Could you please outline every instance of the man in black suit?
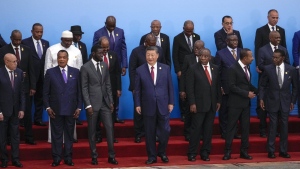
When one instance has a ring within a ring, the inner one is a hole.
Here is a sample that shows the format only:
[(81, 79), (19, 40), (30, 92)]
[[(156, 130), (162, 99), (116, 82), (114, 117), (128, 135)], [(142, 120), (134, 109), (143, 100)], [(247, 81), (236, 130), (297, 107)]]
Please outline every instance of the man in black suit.
[(250, 50), (250, 49), (245, 48), (241, 50), (240, 59), (229, 68), (228, 73), (229, 98), (228, 101), (228, 121), (226, 138), (225, 147), (225, 153), (222, 160), (229, 160), (231, 157), (231, 149), (232, 143), (236, 129), (237, 121), (240, 121), (241, 130), (242, 134), (240, 152), (240, 158), (251, 160), (252, 158), (248, 153), (249, 142), (250, 118), (250, 100), (256, 96), (257, 90), (251, 83), (250, 67), (249, 66), (254, 59)]
[[(104, 53), (103, 60), (108, 66), (111, 84), (113, 100), (114, 101), (114, 105), (118, 105), (119, 101), (119, 96), (120, 98), (122, 90), (121, 86), (121, 67), (120, 67), (117, 54), (114, 52), (109, 50), (110, 45), (109, 44), (109, 39), (105, 36), (99, 38), (99, 44), (103, 50)], [(102, 142), (101, 131), (101, 121), (99, 117), (97, 124), (96, 142), (98, 143)], [(114, 125), (116, 121), (115, 122), (116, 116), (116, 106), (114, 106), (114, 109), (112, 114), (113, 124)], [(114, 139), (114, 143), (118, 143), (118, 140)]]
[(1, 60), (5, 61), (5, 66), (0, 68), (0, 101), (1, 99), (0, 106), (0, 143), (1, 160), (2, 162), (1, 167), (6, 169), (8, 161), (8, 156), (6, 146), (7, 134), (7, 130), (10, 134), (11, 138), (11, 148), (12, 164), (17, 167), (23, 167), (19, 160), (19, 145), (20, 141), (19, 126), (19, 119), (22, 119), (24, 117), (25, 103), (24, 83), (23, 82), (24, 78), (22, 69), (17, 68), (17, 58), (12, 54), (8, 52)]
[[(87, 62), (88, 60), (88, 55), (87, 51), (86, 44), (81, 41), (82, 37), (82, 34), (84, 34), (84, 32), (82, 32), (81, 27), (82, 26), (76, 25), (73, 26), (72, 25), (70, 30), (73, 34), (73, 45), (81, 51), (82, 58), (83, 64)], [(79, 119), (78, 117), (76, 120), (76, 125), (81, 125), (83, 124)]]
[(42, 97), (43, 99), (43, 94), (44, 72), (45, 55), (47, 50), (49, 47), (49, 42), (43, 39), (42, 40), (43, 32), (43, 26), (39, 23), (34, 23), (32, 27), (31, 33), (33, 35), (25, 39), (23, 39), (21, 43), (29, 47), (31, 50), (32, 57), (35, 70), (36, 84), (36, 92), (33, 98), (32, 96), (31, 98), (34, 102), (35, 109), (34, 118), (34, 124), (40, 126), (45, 126), (47, 125), (42, 122), (43, 108), (43, 104)]
[(24, 117), (25, 137), (25, 143), (30, 144), (35, 144), (32, 131), (32, 126), (31, 105), (30, 96), (34, 95), (36, 91), (36, 84), (35, 67), (33, 63), (33, 58), (32, 53), (30, 48), (22, 44), (21, 45), (22, 36), (21, 32), (18, 30), (13, 30), (10, 37), (11, 41), (11, 43), (5, 46), (0, 49), (0, 67), (4, 66), (4, 63), (3, 58), (5, 54), (10, 53), (14, 54), (16, 56), (17, 60), (17, 67), (21, 69), (23, 72), (24, 80), (25, 104), (25, 108), (26, 108)]
[(280, 119), (280, 143), (279, 156), (285, 158), (290, 158), (290, 156), (287, 152), (288, 148), (288, 122), (289, 112), (293, 110), (295, 104), (297, 99), (298, 86), (298, 81), (297, 72), (295, 68), (284, 62), (285, 58), (285, 52), (280, 49), (276, 49), (273, 54), (273, 64), (270, 64), (264, 67), (264, 71), (261, 78), (260, 82), (259, 91), (260, 104), (261, 108), (269, 113), (270, 122), (270, 126), (268, 138), (267, 142), (268, 158), (275, 158), (275, 142), (277, 129), (278, 119)]
[(7, 44), (2, 37), (0, 33), (0, 48), (6, 45), (7, 45)]
[(233, 30), (233, 21), (231, 16), (230, 16), (227, 15), (222, 18), (222, 26), (223, 26), (219, 31), (215, 32), (214, 36), (215, 40), (216, 47), (218, 51), (222, 49), (227, 47), (227, 42), (226, 42), (228, 33), (229, 34), (235, 34), (238, 38), (238, 48), (243, 48), (242, 40), (240, 35), (239, 31), (235, 30)]
[[(173, 50), (172, 55), (175, 72), (177, 75), (178, 80), (178, 84), (180, 84), (179, 80), (182, 73), (182, 68), (185, 56), (193, 53), (193, 44), (198, 40), (200, 40), (200, 36), (198, 34), (194, 33), (194, 23), (190, 20), (188, 20), (184, 22), (183, 32), (174, 37), (173, 44)], [(182, 121), (186, 120), (185, 119), (185, 115), (188, 114), (189, 110), (189, 106), (187, 101), (183, 101), (179, 98), (179, 103), (181, 114)]]
[(190, 110), (192, 118), (192, 131), (190, 136), (190, 140), (188, 150), (188, 161), (195, 161), (200, 142), (200, 136), (203, 131), (203, 144), (200, 151), (200, 156), (203, 161), (210, 161), (209, 155), (210, 153), (213, 128), (213, 124), (215, 116), (215, 113), (219, 110), (222, 98), (221, 97), (220, 77), (219, 75), (218, 68), (216, 65), (209, 63), (211, 56), (210, 49), (201, 49), (198, 55), (199, 62), (190, 67), (187, 76), (186, 81), (187, 79), (186, 87), (188, 100), (190, 105)]
[[(162, 23), (158, 20), (152, 20), (150, 28), (151, 28), (151, 32), (150, 33), (154, 34), (156, 38), (156, 46), (158, 46), (162, 48), (166, 63), (168, 65), (171, 67), (170, 49), (170, 45), (169, 36), (165, 34), (160, 32), (162, 27), (161, 24)], [(146, 35), (148, 34), (146, 34), (142, 36), (140, 40), (140, 45), (143, 45), (145, 41)]]
[[(200, 50), (204, 49), (204, 42), (200, 40), (197, 40), (194, 44), (194, 53), (189, 55), (185, 56), (182, 68), (182, 74), (180, 77), (179, 91), (180, 95), (180, 99), (184, 101), (187, 99), (186, 93), (187, 87), (186, 89), (187, 81), (186, 74), (190, 67), (198, 62), (198, 57)], [(191, 114), (189, 110), (185, 116), (184, 127), (184, 132), (185, 140), (188, 141), (190, 140), (191, 130), (191, 123), (192, 119), (191, 118)]]
[[(266, 65), (273, 64), (273, 52), (275, 49), (279, 49), (283, 50), (285, 54), (284, 61), (285, 63), (290, 64), (288, 52), (287, 52), (286, 48), (280, 45), (281, 38), (279, 33), (276, 31), (272, 31), (269, 36), (270, 42), (259, 49), (258, 56), (258, 67), (263, 73)], [(257, 109), (259, 120), (260, 118), (260, 123), (259, 127), (260, 131), (260, 137), (266, 137), (267, 122), (266, 121), (267, 116), (267, 112), (262, 110), (260, 107), (259, 109)]]

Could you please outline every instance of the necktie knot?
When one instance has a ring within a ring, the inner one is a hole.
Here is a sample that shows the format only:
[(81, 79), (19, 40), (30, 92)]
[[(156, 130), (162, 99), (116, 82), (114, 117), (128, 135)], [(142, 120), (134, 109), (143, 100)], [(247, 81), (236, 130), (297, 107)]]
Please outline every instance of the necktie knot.
[(151, 69), (152, 70), (155, 68), (152, 66)]
[(275, 30), (274, 27), (274, 26), (271, 27), (272, 29), (273, 32)]
[(18, 51), (18, 48), (15, 48), (16, 51)]
[(206, 71), (208, 66), (204, 66), (205, 68)]
[(278, 49), (276, 48), (278, 47), (274, 46), (274, 50)]

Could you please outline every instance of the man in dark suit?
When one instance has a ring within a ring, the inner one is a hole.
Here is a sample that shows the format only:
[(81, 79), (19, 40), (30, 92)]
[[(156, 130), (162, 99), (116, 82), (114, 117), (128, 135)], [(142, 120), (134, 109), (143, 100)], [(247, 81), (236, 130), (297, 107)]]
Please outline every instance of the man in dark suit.
[[(104, 63), (108, 65), (109, 72), (111, 84), (113, 100), (114, 104), (114, 109), (112, 114), (113, 124), (114, 125), (116, 117), (116, 106), (120, 105), (119, 104), (119, 98), (121, 95), (122, 88), (121, 83), (121, 70), (118, 59), (117, 54), (114, 52), (109, 50), (109, 41), (107, 37), (105, 36), (104, 36), (99, 39), (99, 44), (103, 50), (104, 53), (103, 58)], [(97, 127), (96, 142), (98, 143), (102, 142), (101, 131), (101, 122), (100, 117), (97, 122)], [(114, 139), (114, 143), (118, 143), (118, 140)]]
[(120, 28), (116, 27), (116, 18), (113, 16), (108, 16), (106, 19), (105, 26), (102, 28), (101, 28), (94, 33), (93, 41), (93, 45), (96, 45), (94, 44), (98, 43), (100, 37), (105, 36), (109, 39), (110, 45), (110, 50), (111, 50), (117, 53), (119, 62), (122, 69), (122, 76), (125, 76), (126, 74), (126, 68), (128, 67), (127, 56), (127, 49), (125, 39), (124, 30)]
[[(297, 70), (298, 78), (299, 76), (299, 67), (300, 45), (300, 31), (296, 31), (298, 32), (295, 32), (293, 38), (292, 43), (293, 41), (292, 47), (292, 51), (294, 63), (293, 65)], [(300, 119), (300, 93), (299, 93), (298, 94), (298, 100), (297, 98), (298, 105), (297, 103), (298, 107), (298, 116)], [(300, 89), (300, 82), (298, 82), (298, 88)], [(300, 90), (299, 90), (297, 91), (300, 92)]]
[[(129, 76), (130, 82), (129, 89), (132, 93), (134, 96), (135, 84), (136, 69), (140, 66), (147, 62), (145, 54), (146, 54), (146, 48), (150, 46), (156, 46), (156, 39), (154, 35), (152, 34), (148, 34), (145, 39), (145, 40), (144, 44), (137, 47), (133, 49), (130, 56), (129, 65)], [(134, 124), (135, 136), (135, 140), (136, 144), (141, 142), (141, 137), (145, 136), (144, 135), (144, 131), (143, 116), (142, 116), (136, 112), (135, 107), (134, 110)], [(158, 48), (159, 55), (157, 61), (165, 64), (165, 58), (163, 55), (162, 49), (160, 47), (156, 47)]]
[(49, 47), (49, 42), (43, 39), (42, 40), (43, 32), (43, 27), (40, 23), (37, 23), (33, 24), (31, 32), (32, 34), (33, 35), (25, 39), (23, 39), (21, 43), (27, 46), (31, 49), (31, 52), (33, 60), (33, 64), (35, 69), (36, 85), (36, 91), (35, 95), (30, 99), (34, 101), (35, 112), (34, 115), (34, 124), (40, 126), (45, 126), (47, 125), (42, 122), (43, 108), (43, 92), (44, 74), (44, 70), (45, 56), (46, 52)]
[[(152, 164), (157, 162), (156, 157), (159, 156), (164, 163), (170, 162), (166, 154), (166, 150), (168, 142), (170, 130), (170, 123), (169, 125), (170, 114), (173, 109), (174, 103), (174, 94), (173, 87), (170, 70), (169, 66), (158, 62), (157, 61), (159, 57), (158, 47), (154, 46), (151, 46), (146, 48), (146, 57), (147, 63), (145, 63), (136, 69), (135, 83), (134, 92), (134, 100), (137, 113), (142, 115), (145, 127), (146, 143), (146, 147), (147, 151), (148, 159), (145, 163), (148, 164)], [(156, 135), (159, 139), (159, 143), (157, 151), (156, 150)]]
[[(228, 82), (228, 70), (231, 66), (232, 65), (238, 61), (240, 57), (241, 48), (238, 48), (238, 36), (235, 34), (228, 34), (226, 39), (227, 47), (216, 52), (215, 63), (217, 66), (218, 64), (220, 77), (221, 84), (222, 98), (222, 102), (221, 107), (219, 113), (219, 126), (220, 124), (221, 137), (225, 139), (226, 135), (226, 130), (228, 123), (228, 104), (227, 106), (228, 100), (229, 89)], [(234, 138), (241, 138), (236, 132)]]
[(10, 133), (11, 141), (11, 148), (12, 164), (17, 167), (23, 167), (19, 160), (19, 145), (20, 141), (19, 126), (19, 119), (22, 119), (24, 117), (25, 103), (24, 83), (23, 82), (24, 78), (23, 73), (21, 69), (17, 68), (17, 58), (13, 54), (7, 53), (4, 57), (5, 66), (0, 68), (0, 111), (0, 143), (1, 160), (2, 162), (1, 167), (6, 169), (8, 161), (8, 155), (6, 147), (7, 131)]
[(250, 49), (245, 48), (241, 50), (240, 59), (229, 68), (228, 73), (228, 78), (229, 96), (227, 106), (228, 104), (228, 121), (226, 138), (225, 145), (225, 153), (222, 160), (229, 160), (231, 157), (231, 149), (232, 143), (236, 129), (237, 121), (240, 121), (241, 130), (242, 134), (240, 152), (240, 157), (251, 161), (252, 157), (248, 153), (249, 142), (250, 118), (250, 100), (256, 96), (257, 90), (251, 83), (250, 67), (249, 66), (254, 59), (250, 50)]
[(103, 59), (104, 52), (100, 45), (94, 45), (92, 48), (92, 59), (83, 65), (80, 70), (81, 74), (81, 78), (82, 94), (86, 111), (88, 126), (88, 136), (92, 159), (91, 164), (94, 165), (98, 165), (98, 159), (97, 161), (98, 154), (96, 150), (96, 131), (97, 119), (101, 117), (102, 122), (106, 130), (107, 141), (108, 147), (108, 162), (112, 164), (118, 164), (115, 158), (114, 143), (113, 144), (114, 132), (112, 120), (112, 113), (114, 108), (109, 71), (108, 67), (105, 63), (101, 63)]
[(270, 64), (264, 67), (264, 71), (260, 81), (259, 92), (260, 104), (261, 108), (269, 113), (270, 122), (270, 126), (268, 138), (267, 142), (268, 158), (275, 158), (275, 142), (277, 129), (278, 119), (280, 119), (280, 141), (279, 156), (285, 158), (290, 158), (290, 156), (287, 152), (288, 148), (288, 122), (289, 112), (292, 111), (296, 102), (298, 89), (298, 79), (296, 69), (288, 64), (284, 63), (285, 57), (285, 52), (280, 49), (276, 49), (273, 54), (273, 64)]
[(218, 51), (227, 47), (227, 35), (230, 34), (235, 34), (238, 38), (238, 48), (243, 48), (242, 40), (240, 35), (239, 31), (235, 30), (233, 30), (233, 21), (231, 16), (230, 16), (227, 15), (222, 18), (222, 26), (223, 26), (219, 31), (215, 32), (214, 36), (215, 40), (216, 47)]
[(10, 53), (15, 54), (15, 55), (17, 59), (17, 67), (21, 69), (23, 71), (24, 81), (25, 102), (25, 108), (26, 108), (24, 116), (25, 138), (25, 143), (30, 144), (35, 144), (34, 138), (33, 137), (32, 126), (31, 105), (30, 96), (34, 96), (36, 89), (36, 85), (35, 66), (34, 66), (32, 53), (30, 48), (22, 44), (21, 45), (22, 36), (21, 32), (18, 30), (13, 30), (10, 37), (11, 41), (11, 43), (6, 45), (0, 49), (0, 67), (4, 66), (3, 58), (5, 54)]
[[(182, 74), (180, 77), (179, 91), (180, 95), (180, 99), (184, 101), (187, 99), (186, 93), (187, 87), (186, 89), (187, 81), (186, 74), (190, 67), (198, 62), (198, 57), (200, 50), (202, 50), (204, 47), (204, 42), (200, 40), (197, 40), (194, 44), (194, 53), (189, 55), (185, 56), (182, 68)], [(184, 128), (184, 132), (185, 140), (188, 141), (190, 140), (191, 130), (191, 120), (192, 122), (190, 111), (187, 111), (189, 112), (185, 115)]]
[(7, 44), (2, 37), (0, 33), (0, 48), (6, 45), (7, 45)]
[(82, 101), (80, 81), (80, 74), (78, 69), (68, 66), (67, 67), (68, 59), (68, 52), (65, 50), (60, 50), (57, 55), (58, 66), (48, 69), (45, 75), (43, 94), (43, 99), (44, 105), (51, 119), (51, 141), (52, 155), (53, 161), (52, 166), (54, 167), (59, 165), (62, 158), (62, 147), (64, 147), (64, 164), (71, 166), (75, 166), (72, 160), (73, 138), (74, 132), (75, 122), (74, 118), (78, 118), (81, 110), (82, 105)]
[[(156, 46), (158, 46), (162, 48), (166, 63), (168, 65), (171, 67), (170, 47), (170, 45), (169, 36), (165, 34), (160, 32), (162, 27), (161, 24), (162, 23), (158, 20), (152, 20), (150, 28), (151, 28), (151, 32), (150, 33), (154, 34), (156, 38)], [(140, 45), (143, 45), (145, 41), (146, 35), (148, 34), (146, 34), (142, 36), (140, 40)]]
[[(282, 46), (280, 44), (281, 39), (280, 34), (276, 31), (272, 31), (269, 36), (270, 41), (271, 42), (259, 49), (258, 56), (258, 68), (263, 72), (266, 65), (273, 64), (273, 51), (276, 49), (280, 49), (284, 51), (285, 53), (284, 63), (290, 64), (289, 57), (287, 50)], [(266, 120), (267, 116), (267, 112), (262, 110), (259, 106), (257, 109), (258, 116), (260, 120), (260, 126), (259, 124), (260, 132), (260, 136), (265, 138), (266, 136), (267, 123)]]
[(187, 81), (186, 85), (187, 95), (190, 106), (190, 111), (192, 114), (192, 130), (188, 150), (188, 161), (195, 161), (200, 142), (200, 136), (203, 131), (203, 144), (201, 148), (200, 154), (202, 161), (210, 161), (209, 154), (210, 154), (212, 137), (213, 128), (213, 124), (215, 116), (215, 113), (219, 110), (222, 98), (221, 97), (220, 77), (217, 66), (213, 64), (209, 63), (211, 56), (209, 49), (202, 49), (199, 53), (198, 60), (199, 60), (198, 64), (194, 64), (189, 70), (187, 74)]
[[(198, 40), (200, 40), (200, 36), (198, 34), (194, 33), (194, 23), (190, 20), (188, 20), (184, 22), (183, 32), (174, 37), (173, 44), (173, 49), (172, 56), (176, 75), (177, 73), (178, 80), (178, 84), (180, 84), (179, 80), (182, 73), (182, 68), (185, 56), (186, 56), (193, 53), (193, 44)], [(189, 106), (187, 101), (182, 101), (184, 100), (179, 99), (179, 103), (181, 114), (182, 121), (186, 120), (185, 119), (185, 115), (188, 114), (189, 110)]]

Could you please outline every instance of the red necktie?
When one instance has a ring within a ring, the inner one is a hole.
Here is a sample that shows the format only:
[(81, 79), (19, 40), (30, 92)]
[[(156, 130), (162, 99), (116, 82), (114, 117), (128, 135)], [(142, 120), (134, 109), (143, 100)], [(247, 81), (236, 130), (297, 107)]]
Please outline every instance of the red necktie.
[(248, 73), (247, 66), (244, 67), (246, 77), (249, 82), (250, 80)]
[(107, 55), (102, 56), (104, 57), (104, 61), (107, 65), (109, 69), (109, 65), (108, 60), (106, 56)]
[(154, 83), (154, 69), (153, 71), (154, 67), (152, 66), (151, 68), (151, 72), (150, 73), (153, 81)]
[(210, 75), (207, 68), (209, 66), (204, 66), (205, 68), (205, 73), (210, 84), (211, 86), (212, 82), (210, 76)]
[(17, 60), (17, 64), (20, 65), (20, 57), (18, 48), (15, 48), (15, 53)]

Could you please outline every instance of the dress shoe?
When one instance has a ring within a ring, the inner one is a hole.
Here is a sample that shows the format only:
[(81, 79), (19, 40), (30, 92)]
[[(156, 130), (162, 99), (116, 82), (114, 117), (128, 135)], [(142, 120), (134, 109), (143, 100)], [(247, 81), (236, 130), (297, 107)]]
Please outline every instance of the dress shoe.
[(273, 159), (277, 157), (275, 156), (274, 152), (269, 152), (268, 154), (268, 158), (269, 158)]
[(190, 155), (192, 156), (188, 156), (188, 161), (196, 161), (196, 156)]
[(64, 163), (69, 166), (74, 166), (74, 164), (72, 160), (65, 160)]
[(48, 126), (46, 124), (41, 121), (36, 121), (35, 120), (34, 125), (41, 126)]
[(147, 165), (152, 164), (157, 162), (157, 160), (152, 160), (148, 159), (145, 163), (145, 164), (149, 164)]
[(118, 161), (114, 158), (109, 157), (108, 159), (108, 163), (116, 165), (118, 164)]
[(76, 119), (76, 125), (83, 125), (83, 123), (78, 119)]
[(158, 155), (158, 157), (160, 157), (162, 161), (162, 162), (167, 163), (169, 162), (169, 160), (167, 156), (165, 155)]
[(156, 142), (159, 142), (159, 139), (157, 135), (156, 138)]
[(8, 161), (3, 160), (1, 166), (3, 168), (7, 168), (7, 165)]
[(20, 123), (19, 126), (21, 127), (25, 127), (24, 124), (25, 123)]
[(24, 166), (19, 162), (21, 161), (14, 161), (13, 160), (12, 165), (16, 167), (22, 168)]
[(225, 134), (221, 134), (221, 138), (224, 139), (225, 139)]
[(287, 153), (280, 152), (279, 155), (281, 157), (286, 158), (290, 158), (291, 156)]
[(228, 160), (231, 159), (231, 154), (229, 153), (225, 153), (222, 159), (224, 160)]
[(118, 143), (118, 140), (116, 139), (112, 140), (115, 142), (113, 143)]
[(96, 138), (96, 143), (101, 143), (102, 142), (102, 138), (101, 137), (97, 137), (99, 138)]
[(55, 167), (61, 164), (60, 163), (59, 161), (53, 161), (51, 165), (53, 167)]
[(234, 139), (241, 139), (241, 135), (235, 134), (234, 137)]
[(210, 158), (207, 156), (201, 156), (201, 159), (204, 161), (210, 161)]
[(240, 158), (247, 159), (248, 160), (252, 160), (252, 156), (251, 156), (246, 152), (240, 152)]
[(185, 140), (185, 141), (189, 142), (190, 141), (190, 137), (187, 137), (186, 135)]
[(276, 133), (276, 137), (280, 137), (280, 133)]
[(92, 158), (91, 164), (94, 165), (98, 165), (98, 163), (97, 158)]
[(36, 142), (33, 140), (25, 140), (25, 143), (31, 145), (36, 145)]
[(183, 123), (185, 120), (185, 115), (182, 115), (181, 120)]
[(260, 133), (260, 137), (265, 138), (267, 137), (265, 133)]
[(124, 123), (124, 120), (119, 120), (121, 119), (117, 118), (115, 119), (115, 123)]
[(141, 137), (135, 137), (135, 143), (141, 143)]
[(73, 139), (73, 143), (78, 143), (78, 139)]
[(6, 145), (9, 146), (11, 145), (11, 141), (9, 140), (7, 140)]

